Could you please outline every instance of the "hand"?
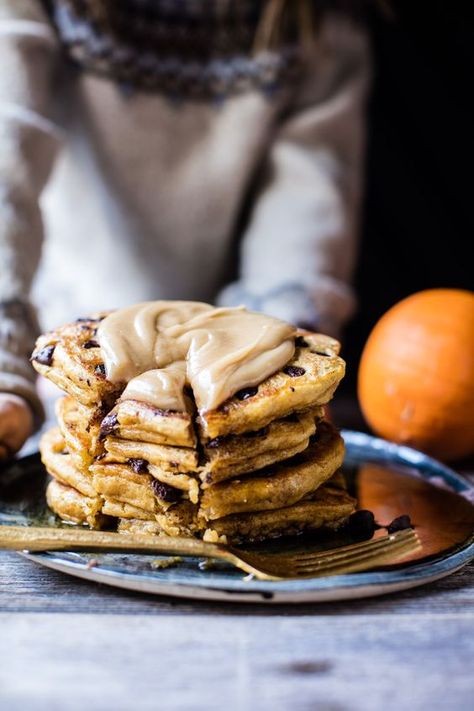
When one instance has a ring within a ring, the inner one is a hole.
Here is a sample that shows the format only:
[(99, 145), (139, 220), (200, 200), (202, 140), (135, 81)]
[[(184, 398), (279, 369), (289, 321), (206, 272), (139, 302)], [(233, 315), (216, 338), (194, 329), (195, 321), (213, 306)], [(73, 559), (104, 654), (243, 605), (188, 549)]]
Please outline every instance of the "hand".
[(27, 401), (17, 395), (6, 393), (0, 393), (0, 461), (17, 452), (31, 434), (33, 430), (33, 416), (32, 411)]

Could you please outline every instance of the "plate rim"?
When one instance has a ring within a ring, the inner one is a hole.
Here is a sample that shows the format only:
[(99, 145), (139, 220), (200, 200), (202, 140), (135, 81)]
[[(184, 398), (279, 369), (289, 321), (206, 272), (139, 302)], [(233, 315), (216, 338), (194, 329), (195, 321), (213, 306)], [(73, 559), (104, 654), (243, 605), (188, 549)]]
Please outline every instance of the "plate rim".
[[(102, 567), (88, 567), (85, 563), (63, 559), (55, 553), (36, 553), (20, 552), (22, 556), (34, 562), (70, 575), (120, 588), (172, 597), (221, 601), (275, 603), (318, 602), (347, 599), (356, 599), (386, 594), (419, 586), (452, 574), (474, 559), (474, 532), (462, 545), (434, 560), (386, 571), (371, 571), (331, 577), (269, 582), (241, 579), (197, 578), (189, 581), (158, 578), (148, 571), (131, 572), (112, 570)], [(428, 481), (438, 475), (459, 494), (474, 498), (474, 485), (460, 474), (443, 463), (411, 447), (400, 445), (366, 433), (342, 428), (341, 433), (348, 449), (352, 449), (353, 455), (359, 450), (372, 453), (374, 462), (384, 460), (416, 469), (417, 473)], [(16, 460), (16, 464), (35, 455), (30, 456)]]

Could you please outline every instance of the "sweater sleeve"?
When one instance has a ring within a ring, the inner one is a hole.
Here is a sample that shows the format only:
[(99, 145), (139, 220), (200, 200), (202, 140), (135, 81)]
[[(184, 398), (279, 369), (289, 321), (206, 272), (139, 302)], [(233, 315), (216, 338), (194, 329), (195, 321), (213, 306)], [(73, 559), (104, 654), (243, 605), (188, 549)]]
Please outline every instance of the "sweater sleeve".
[(25, 397), (31, 404), (38, 421), (42, 416), (42, 408), (34, 387), (34, 373), (28, 361), (38, 330), (36, 314), (29, 301), (30, 286), (40, 259), (42, 240), (42, 226), (39, 197), (51, 170), (59, 138), (59, 130), (49, 117), (52, 75), (56, 54), (56, 38), (39, 1), (33, 0), (0, 0), (0, 343), (0, 391), (14, 393)]
[(243, 304), (300, 325), (306, 324), (335, 336), (354, 309), (355, 300), (350, 281), (356, 257), (357, 229), (364, 147), (365, 104), (370, 68), (368, 42), (363, 30), (345, 20), (333, 20), (322, 28), (312, 57), (308, 58), (306, 77), (297, 91), (292, 110), (280, 125), (268, 154), (261, 184), (241, 247), (240, 280), (225, 287), (219, 298), (220, 305)]

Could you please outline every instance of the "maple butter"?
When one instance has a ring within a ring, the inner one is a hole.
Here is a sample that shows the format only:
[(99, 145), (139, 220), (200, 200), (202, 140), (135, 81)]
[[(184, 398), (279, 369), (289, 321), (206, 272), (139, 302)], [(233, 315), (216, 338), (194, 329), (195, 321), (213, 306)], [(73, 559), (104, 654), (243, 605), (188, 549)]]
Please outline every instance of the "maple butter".
[(217, 308), (201, 302), (177, 301), (156, 301), (142, 303), (113, 312), (101, 322), (96, 336), (101, 346), (108, 381), (127, 383), (121, 399), (134, 399), (148, 402), (161, 409), (185, 411), (184, 387), (191, 386), (198, 408), (203, 411), (214, 409), (242, 388), (255, 386), (285, 365), (294, 355), (296, 329), (288, 323), (263, 314), (247, 311), (244, 307), (230, 308)]

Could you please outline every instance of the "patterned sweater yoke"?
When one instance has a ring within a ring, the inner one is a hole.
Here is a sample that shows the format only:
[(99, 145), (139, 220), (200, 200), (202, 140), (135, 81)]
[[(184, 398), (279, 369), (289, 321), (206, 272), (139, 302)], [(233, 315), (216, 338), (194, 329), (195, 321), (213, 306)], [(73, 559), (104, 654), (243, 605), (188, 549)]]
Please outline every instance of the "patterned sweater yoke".
[(266, 0), (115, 0), (50, 0), (46, 6), (68, 57), (78, 66), (108, 77), (126, 85), (150, 91), (162, 90), (165, 94), (203, 99), (226, 96), (247, 90), (258, 89), (269, 92), (295, 77), (301, 67), (297, 28), (295, 22), (287, 21), (277, 48), (273, 51), (253, 51)]

